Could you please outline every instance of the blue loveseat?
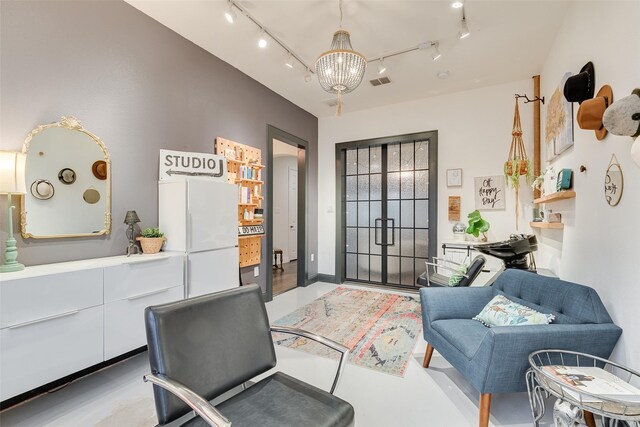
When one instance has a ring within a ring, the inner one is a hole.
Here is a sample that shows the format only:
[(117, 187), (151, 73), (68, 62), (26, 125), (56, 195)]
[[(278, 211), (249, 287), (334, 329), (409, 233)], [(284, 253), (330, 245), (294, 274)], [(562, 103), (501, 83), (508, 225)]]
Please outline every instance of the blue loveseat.
[[(613, 322), (595, 290), (585, 286), (518, 270), (509, 269), (502, 273), (491, 287), (451, 288), (421, 288), (420, 293), (425, 339), (428, 343), (423, 365), (427, 369), (434, 348), (469, 381), (480, 393), (480, 427), (488, 426), (491, 393), (498, 393), (526, 391), (525, 373), (528, 368), (528, 356), (531, 352), (542, 349), (564, 349), (588, 353), (605, 358), (609, 357), (622, 332)], [(488, 328), (478, 321), (472, 320), (495, 295), (502, 294), (511, 300), (545, 313), (553, 313), (556, 317), (551, 325), (509, 326)]]

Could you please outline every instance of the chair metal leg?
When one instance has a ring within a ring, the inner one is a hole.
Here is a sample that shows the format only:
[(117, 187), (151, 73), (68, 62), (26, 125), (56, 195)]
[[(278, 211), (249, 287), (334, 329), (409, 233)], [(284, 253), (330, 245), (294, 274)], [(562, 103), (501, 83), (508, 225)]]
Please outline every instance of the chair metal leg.
[(480, 396), (480, 406), (479, 423), (479, 427), (488, 427), (489, 421), (491, 397), (493, 396), (489, 393), (482, 393)]
[(424, 368), (428, 368), (430, 363), (431, 358), (434, 350), (433, 346), (430, 344), (428, 344), (426, 350), (425, 356), (423, 362), (423, 366)]

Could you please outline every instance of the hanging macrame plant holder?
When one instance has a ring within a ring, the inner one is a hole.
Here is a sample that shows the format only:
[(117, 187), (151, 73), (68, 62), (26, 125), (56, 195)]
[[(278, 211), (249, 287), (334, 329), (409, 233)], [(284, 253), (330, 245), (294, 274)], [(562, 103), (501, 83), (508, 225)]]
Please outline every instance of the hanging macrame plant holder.
[(515, 108), (511, 144), (508, 159), (505, 163), (504, 168), (504, 172), (507, 185), (511, 184), (515, 190), (516, 194), (515, 200), (516, 230), (518, 230), (519, 202), (519, 193), (520, 177), (525, 176), (528, 182), (531, 177), (531, 165), (526, 153), (525, 146), (522, 137), (522, 129), (517, 96), (515, 102)]

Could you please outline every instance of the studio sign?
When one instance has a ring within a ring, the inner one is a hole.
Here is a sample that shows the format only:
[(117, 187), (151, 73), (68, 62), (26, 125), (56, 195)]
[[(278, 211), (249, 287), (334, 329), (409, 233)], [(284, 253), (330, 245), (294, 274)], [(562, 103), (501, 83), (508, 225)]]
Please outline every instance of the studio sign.
[(223, 156), (206, 153), (183, 152), (168, 150), (160, 150), (159, 175), (160, 180), (167, 180), (191, 177), (208, 178), (212, 180), (226, 182), (226, 162)]

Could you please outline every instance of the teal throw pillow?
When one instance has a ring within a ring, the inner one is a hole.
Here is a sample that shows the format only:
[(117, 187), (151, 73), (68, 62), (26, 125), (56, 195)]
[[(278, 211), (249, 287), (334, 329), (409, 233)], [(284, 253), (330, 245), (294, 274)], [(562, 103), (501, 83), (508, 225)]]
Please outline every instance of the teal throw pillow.
[(473, 320), (479, 321), (488, 327), (501, 326), (511, 326), (530, 325), (549, 324), (555, 319), (555, 315), (541, 313), (529, 307), (522, 305), (510, 300), (502, 295), (497, 295), (491, 300)]

